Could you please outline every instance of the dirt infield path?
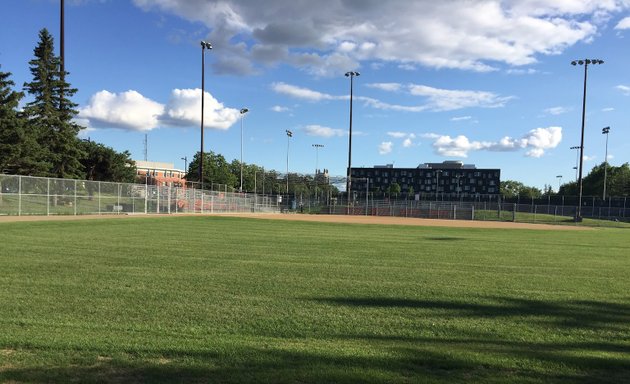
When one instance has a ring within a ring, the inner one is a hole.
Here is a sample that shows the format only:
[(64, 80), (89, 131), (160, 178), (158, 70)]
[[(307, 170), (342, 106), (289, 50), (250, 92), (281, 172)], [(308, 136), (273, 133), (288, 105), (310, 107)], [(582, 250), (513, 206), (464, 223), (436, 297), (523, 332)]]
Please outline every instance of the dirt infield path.
[[(368, 224), (397, 225), (442, 227), (473, 228), (518, 229), (551, 230), (593, 230), (593, 228), (573, 225), (557, 225), (487, 221), (453, 220), (427, 219), (384, 216), (361, 216), (294, 214), (246, 213), (227, 213), (223, 214), (203, 215), (207, 216), (222, 216), (251, 218), (269, 220), (282, 220), (339, 223)], [(166, 214), (162, 215), (154, 214), (146, 215), (142, 214), (130, 215), (88, 215), (66, 216), (0, 216), (0, 223), (7, 222), (46, 221), (97, 219), (128, 219), (158, 217), (194, 216), (202, 216), (198, 214)]]

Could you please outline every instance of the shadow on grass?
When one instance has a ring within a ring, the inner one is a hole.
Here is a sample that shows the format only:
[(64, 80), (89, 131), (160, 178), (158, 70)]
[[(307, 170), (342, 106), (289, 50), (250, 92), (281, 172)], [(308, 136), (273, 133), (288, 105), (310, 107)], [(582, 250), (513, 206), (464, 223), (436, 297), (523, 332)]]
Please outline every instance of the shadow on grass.
[(630, 304), (626, 304), (583, 300), (559, 301), (555, 302), (538, 300), (500, 297), (493, 297), (481, 298), (482, 302), (476, 303), (440, 300), (425, 300), (390, 298), (345, 298), (320, 298), (312, 300), (335, 305), (355, 307), (394, 308), (410, 308), (432, 310), (439, 310), (449, 316), (486, 318), (517, 317), (538, 317), (540, 322), (548, 322), (557, 326), (598, 330), (617, 330), (626, 329), (630, 321)]
[[(89, 365), (69, 365), (60, 367), (8, 368), (0, 369), (0, 382), (59, 383), (199, 383), (203, 382), (222, 383), (347, 383), (418, 382), (445, 383), (478, 382), (577, 383), (625, 383), (630, 374), (630, 365), (627, 359), (607, 359), (571, 354), (577, 351), (591, 349), (594, 345), (553, 345), (460, 338), (441, 340), (430, 338), (403, 338), (403, 345), (398, 338), (347, 336), (354, 341), (362, 339), (371, 350), (384, 343), (387, 354), (354, 356), (331, 353), (321, 353), (252, 348), (245, 350), (236, 349), (227, 355), (197, 351), (166, 351), (157, 357), (142, 353), (143, 359), (114, 359), (107, 361), (97, 361)], [(561, 370), (533, 368), (539, 362), (561, 366)], [(608, 351), (622, 351), (623, 345), (608, 344), (599, 346)], [(518, 367), (504, 365), (501, 359), (516, 359), (522, 362)], [(499, 359), (480, 361), (479, 354), (495, 354)]]
[[(327, 334), (314, 339), (286, 339), (276, 336), (277, 344), (264, 347), (264, 342), (256, 339), (222, 350), (135, 350), (105, 359), (96, 359), (100, 351), (76, 351), (78, 363), (58, 363), (54, 366), (14, 367), (0, 363), (0, 382), (59, 383), (199, 383), (203, 382), (234, 383), (346, 383), (419, 382), (442, 383), (482, 382), (497, 383), (627, 383), (630, 376), (630, 356), (627, 337), (617, 339), (599, 336), (613, 329), (627, 336), (630, 319), (630, 305), (625, 304), (578, 300), (561, 302), (496, 297), (480, 298), (478, 303), (441, 300), (419, 300), (399, 298), (364, 298), (338, 297), (310, 299), (321, 304), (354, 308), (397, 308), (427, 310), (429, 316), (436, 318), (470, 317), (510, 321), (510, 317), (522, 322), (548, 321), (557, 325), (548, 332), (577, 331), (578, 338), (559, 337), (557, 342), (528, 341), (526, 337), (505, 339), (498, 333), (451, 329), (436, 336), (411, 332), (402, 332), (393, 326), (386, 334)], [(60, 349), (57, 354), (68, 352)]]

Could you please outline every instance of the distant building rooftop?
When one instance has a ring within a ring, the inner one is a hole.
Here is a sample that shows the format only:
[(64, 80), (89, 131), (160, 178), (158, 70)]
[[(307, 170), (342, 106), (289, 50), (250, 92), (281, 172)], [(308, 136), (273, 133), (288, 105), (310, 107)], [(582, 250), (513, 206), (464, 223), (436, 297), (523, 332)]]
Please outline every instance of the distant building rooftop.
[(441, 163), (425, 163), (418, 166), (418, 168), (431, 169), (476, 169), (476, 166), (473, 164), (465, 164), (461, 161), (445, 161)]

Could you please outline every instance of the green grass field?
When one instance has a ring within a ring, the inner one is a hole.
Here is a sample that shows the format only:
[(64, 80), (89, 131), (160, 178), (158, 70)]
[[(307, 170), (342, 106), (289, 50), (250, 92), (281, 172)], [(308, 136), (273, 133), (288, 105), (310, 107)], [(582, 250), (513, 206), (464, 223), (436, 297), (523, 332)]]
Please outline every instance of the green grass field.
[(627, 383), (630, 375), (630, 233), (627, 229), (596, 229), (584, 231), (502, 230), (312, 223), (218, 217), (167, 217), (9, 223), (0, 223), (0, 382), (18, 383), (241, 382), (303, 383), (307, 382), (536, 383)]

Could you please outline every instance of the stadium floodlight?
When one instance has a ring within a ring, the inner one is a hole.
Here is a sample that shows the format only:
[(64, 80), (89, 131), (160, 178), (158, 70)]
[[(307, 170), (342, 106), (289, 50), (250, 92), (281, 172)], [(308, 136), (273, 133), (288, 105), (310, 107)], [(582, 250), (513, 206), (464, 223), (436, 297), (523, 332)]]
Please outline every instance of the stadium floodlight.
[(348, 202), (348, 214), (350, 209), (349, 207), (351, 187), (351, 164), (352, 142), (352, 128), (353, 106), (353, 78), (360, 76), (360, 73), (355, 71), (350, 71), (345, 73), (345, 76), (350, 78), (350, 107), (349, 130), (349, 136), (348, 159), (348, 164), (346, 186), (346, 191)]
[(243, 125), (244, 115), (248, 112), (249, 112), (248, 108), (243, 108), (240, 110), (241, 122), (241, 132), (240, 153), (240, 183), (239, 192), (243, 192)]
[(290, 139), (293, 135), (293, 132), (289, 130), (285, 130), (287, 137), (287, 152), (286, 171), (286, 175), (287, 179), (286, 186), (287, 199), (288, 199), (289, 189), (289, 151)]
[(610, 129), (610, 127), (606, 127), (602, 129), (602, 134), (606, 134), (606, 139), (605, 160), (604, 164), (605, 170), (604, 177), (603, 196), (603, 200), (606, 200), (607, 178), (608, 158), (607, 152), (608, 142), (608, 136)]
[(204, 107), (205, 85), (205, 49), (211, 50), (212, 46), (209, 42), (201, 41), (202, 54), (201, 55), (202, 60), (201, 64), (202, 68), (202, 76), (201, 109), (201, 139), (199, 163), (199, 177), (200, 187), (202, 191), (204, 187), (203, 178), (203, 164), (204, 142)]
[[(579, 165), (578, 188), (578, 204), (576, 210), (575, 222), (579, 222), (582, 221), (581, 209), (583, 189), (583, 167), (584, 145), (585, 116), (586, 108), (587, 82), (588, 64), (603, 64), (605, 61), (598, 59), (584, 59), (582, 60), (577, 60), (577, 64), (584, 66), (583, 96), (582, 111), (581, 136), (580, 148)], [(575, 60), (570, 63), (575, 66)]]

